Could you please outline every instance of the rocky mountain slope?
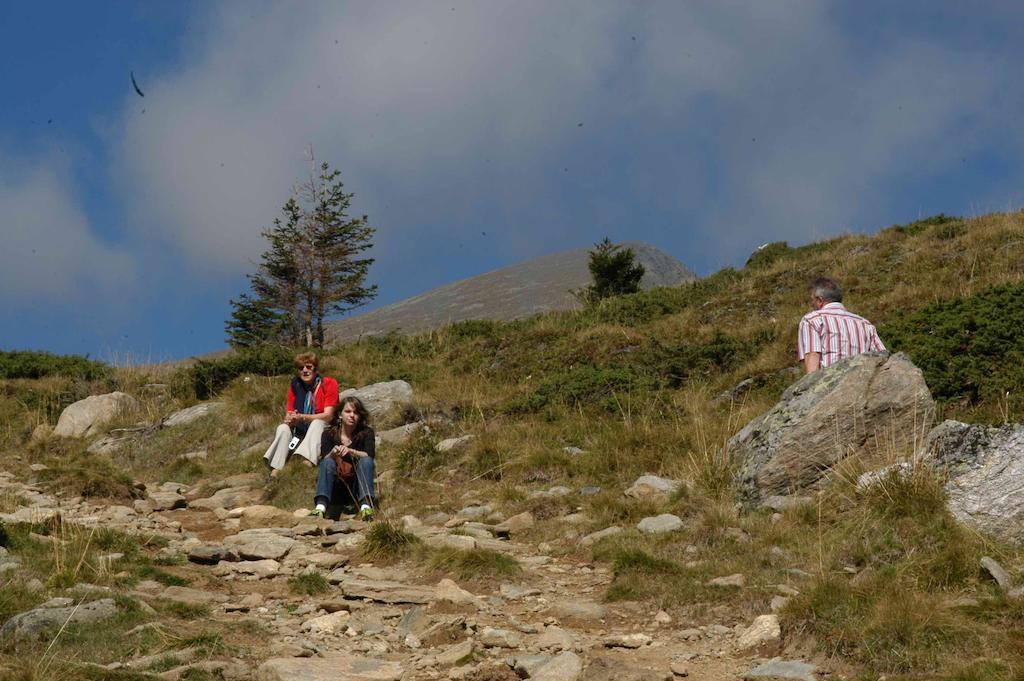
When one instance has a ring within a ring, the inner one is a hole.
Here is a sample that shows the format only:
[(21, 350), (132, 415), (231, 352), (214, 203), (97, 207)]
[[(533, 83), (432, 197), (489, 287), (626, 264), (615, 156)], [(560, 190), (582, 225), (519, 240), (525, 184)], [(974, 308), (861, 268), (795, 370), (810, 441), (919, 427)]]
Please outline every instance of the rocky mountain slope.
[[(437, 329), (446, 324), (473, 319), (508, 321), (546, 312), (574, 309), (580, 305), (569, 291), (587, 286), (591, 281), (588, 266), (588, 249), (577, 249), (540, 257), (440, 287), (406, 300), (363, 314), (332, 323), (328, 332), (332, 342), (339, 343), (365, 336), (381, 335), (393, 330), (408, 333)], [(643, 242), (630, 242), (622, 245), (634, 250), (637, 259), (646, 269), (641, 285), (645, 289), (657, 286), (673, 286), (696, 279), (695, 275), (675, 259), (657, 248)]]

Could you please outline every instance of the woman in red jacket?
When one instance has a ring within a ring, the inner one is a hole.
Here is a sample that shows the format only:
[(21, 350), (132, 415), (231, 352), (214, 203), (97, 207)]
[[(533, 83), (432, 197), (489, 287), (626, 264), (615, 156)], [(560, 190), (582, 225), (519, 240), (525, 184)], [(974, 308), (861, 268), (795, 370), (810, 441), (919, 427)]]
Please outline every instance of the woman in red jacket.
[(270, 476), (275, 477), (280, 473), (292, 452), (299, 455), (311, 466), (316, 466), (319, 461), (321, 449), (321, 438), (325, 428), (332, 420), (338, 403), (339, 390), (337, 380), (330, 377), (320, 376), (318, 372), (318, 356), (313, 353), (299, 353), (295, 359), (297, 376), (292, 380), (287, 397), (285, 419), (278, 427), (273, 441), (264, 456), (265, 463), (271, 469)]

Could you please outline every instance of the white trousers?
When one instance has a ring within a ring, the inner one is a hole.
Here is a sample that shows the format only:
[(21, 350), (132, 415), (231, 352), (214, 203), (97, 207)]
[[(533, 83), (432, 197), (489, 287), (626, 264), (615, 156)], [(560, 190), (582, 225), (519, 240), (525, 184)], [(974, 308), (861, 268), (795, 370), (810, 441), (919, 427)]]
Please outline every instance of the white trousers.
[[(278, 470), (283, 468), (289, 457), (288, 445), (292, 437), (291, 427), (282, 423), (277, 428), (274, 440), (264, 455), (265, 462), (272, 469)], [(295, 450), (294, 454), (301, 456), (315, 466), (319, 463), (321, 447), (321, 438), (326, 425), (323, 420), (317, 419), (310, 422), (307, 433)]]

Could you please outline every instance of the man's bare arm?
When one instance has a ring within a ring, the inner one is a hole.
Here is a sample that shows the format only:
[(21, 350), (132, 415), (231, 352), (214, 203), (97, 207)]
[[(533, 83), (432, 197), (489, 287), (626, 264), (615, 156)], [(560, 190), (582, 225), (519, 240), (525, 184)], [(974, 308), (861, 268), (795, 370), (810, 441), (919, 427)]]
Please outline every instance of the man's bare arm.
[(805, 354), (803, 362), (804, 362), (805, 373), (809, 374), (819, 369), (820, 367), (820, 361), (821, 355), (817, 352), (809, 352)]

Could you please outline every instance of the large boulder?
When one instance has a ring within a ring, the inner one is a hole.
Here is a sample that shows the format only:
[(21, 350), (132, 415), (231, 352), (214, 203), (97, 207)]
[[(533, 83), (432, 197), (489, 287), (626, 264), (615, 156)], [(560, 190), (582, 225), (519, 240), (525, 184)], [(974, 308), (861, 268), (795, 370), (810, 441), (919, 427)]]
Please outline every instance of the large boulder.
[[(114, 599), (106, 598), (76, 606), (63, 603), (69, 599), (57, 599), (32, 610), (14, 616), (6, 621), (0, 631), (0, 639), (8, 636), (19, 637), (30, 637), (69, 624), (92, 624), (113, 617), (117, 614), (117, 607)], [(47, 607), (51, 604), (64, 607)]]
[(225, 406), (223, 402), (202, 402), (195, 405), (177, 411), (166, 418), (163, 422), (163, 427), (173, 427), (186, 425), (212, 414)]
[(339, 397), (343, 398), (351, 395), (359, 398), (366, 407), (374, 421), (381, 421), (412, 402), (413, 398), (413, 390), (408, 382), (401, 380), (394, 380), (386, 382), (375, 383), (358, 389), (348, 389), (341, 392)]
[(102, 427), (123, 414), (138, 409), (140, 403), (134, 397), (122, 392), (114, 392), (107, 394), (91, 396), (70, 405), (64, 409), (53, 432), (56, 437), (83, 437), (95, 435), (101, 432)]
[(948, 419), (930, 432), (918, 456), (921, 461), (941, 471), (946, 480), (947, 504), (952, 514), (963, 523), (1008, 542), (1024, 545), (1024, 424), (1013, 424), (996, 427), (968, 424)]
[(803, 377), (789, 388), (774, 407), (749, 423), (726, 444), (728, 451), (739, 464), (738, 480), (742, 496), (749, 502), (773, 495), (786, 495), (815, 485), (836, 465), (850, 458), (909, 452), (931, 427), (935, 406), (921, 372), (905, 354), (865, 353)]

